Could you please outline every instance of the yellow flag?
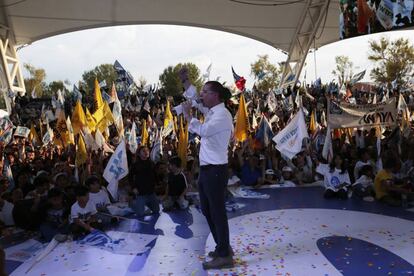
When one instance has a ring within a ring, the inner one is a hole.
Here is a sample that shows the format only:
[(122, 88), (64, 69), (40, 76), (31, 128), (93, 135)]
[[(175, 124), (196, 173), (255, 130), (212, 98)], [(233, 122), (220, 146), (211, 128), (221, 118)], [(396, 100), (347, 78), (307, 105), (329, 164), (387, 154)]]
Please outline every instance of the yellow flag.
[(246, 140), (248, 138), (248, 134), (249, 124), (246, 106), (244, 96), (245, 95), (241, 94), (239, 102), (239, 106), (238, 111), (236, 117), (236, 122), (234, 136), (236, 140), (241, 142)]
[(29, 141), (31, 141), (33, 145), (38, 146), (41, 144), (39, 137), (35, 128), (34, 124), (32, 122), (30, 131), (29, 136)]
[(96, 128), (96, 122), (92, 115), (91, 114), (88, 108), (86, 106), (85, 118), (86, 116), (86, 121), (87, 125), (91, 132), (94, 132)]
[(71, 118), (73, 129), (75, 135), (79, 134), (83, 127), (87, 126), (87, 122), (86, 119), (85, 114), (81, 105), (80, 101), (78, 100)]
[(112, 112), (110, 108), (108, 103), (106, 101), (104, 104), (104, 115), (106, 120), (107, 126), (108, 126), (115, 122), (115, 120)]
[(173, 116), (174, 128), (175, 133), (178, 133), (179, 131), (177, 123), (177, 117), (175, 116)]
[(148, 141), (149, 136), (146, 124), (146, 120), (143, 120), (142, 128), (141, 133), (141, 145), (145, 145), (149, 142)]
[(102, 96), (102, 95), (99, 84), (97, 79), (95, 78), (94, 96), (94, 105), (95, 111), (99, 109), (104, 103)]
[(407, 107), (406, 110), (403, 110), (402, 115), (402, 128), (404, 129), (408, 127), (410, 127), (410, 112)]
[(99, 127), (102, 133), (103, 131), (106, 127), (104, 124), (106, 123), (105, 118), (104, 99), (103, 101), (102, 95), (99, 84), (97, 79), (95, 79), (94, 98), (94, 111), (92, 115), (96, 123), (96, 127)]
[(115, 121), (112, 113), (107, 102), (103, 102), (105, 103), (100, 107), (100, 109), (96, 111), (93, 115), (93, 116), (96, 121), (96, 128), (97, 128), (103, 133), (107, 127), (111, 125)]
[(75, 144), (74, 135), (72, 124), (70, 119), (69, 116), (68, 116), (66, 120), (66, 124), (68, 132), (68, 141), (67, 141), (68, 143), (73, 145)]
[(79, 138), (77, 146), (75, 163), (78, 167), (86, 163), (87, 159), (87, 155), (86, 146), (82, 135), (83, 134), (79, 135)]
[(96, 127), (97, 127), (103, 123), (107, 121), (105, 121), (104, 105), (103, 105), (93, 113), (92, 116), (96, 123)]
[(68, 142), (68, 131), (65, 116), (64, 110), (59, 108), (56, 112), (57, 118), (57, 123), (55, 129), (56, 131), (54, 136), (56, 145), (61, 145), (63, 148)]
[(187, 158), (188, 138), (188, 125), (183, 126), (183, 120), (181, 116), (180, 118), (180, 127), (178, 145), (178, 156), (180, 157), (181, 161), (181, 167), (184, 168), (186, 167), (187, 162)]
[(311, 132), (312, 135), (316, 130), (317, 128), (316, 125), (316, 115), (314, 109), (311, 114), (309, 127), (309, 131)]
[(169, 124), (173, 124), (173, 116), (170, 109), (170, 103), (167, 99), (167, 104), (166, 109), (164, 115), (164, 129), (168, 127)]

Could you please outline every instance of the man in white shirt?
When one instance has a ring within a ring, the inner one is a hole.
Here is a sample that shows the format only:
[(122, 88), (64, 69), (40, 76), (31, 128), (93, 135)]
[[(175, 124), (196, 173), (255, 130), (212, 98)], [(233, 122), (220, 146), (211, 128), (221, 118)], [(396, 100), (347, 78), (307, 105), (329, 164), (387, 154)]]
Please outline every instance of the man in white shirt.
[[(207, 254), (214, 259), (203, 263), (203, 269), (216, 269), (233, 267), (233, 255), (229, 239), (229, 230), (226, 210), (225, 205), (225, 197), (228, 179), (228, 147), (233, 131), (233, 120), (232, 116), (223, 103), (232, 96), (229, 90), (216, 81), (209, 81), (203, 87), (200, 94), (200, 101), (204, 107), (208, 109), (203, 124), (196, 118), (192, 117), (191, 110), (192, 102), (183, 103), (183, 110), (186, 117), (189, 122), (189, 132), (197, 134), (201, 137), (199, 157), (200, 163), (200, 173), (198, 183), (201, 207), (202, 211), (206, 218), (216, 244), (216, 250)], [(183, 82), (188, 82), (188, 78), (180, 76)]]

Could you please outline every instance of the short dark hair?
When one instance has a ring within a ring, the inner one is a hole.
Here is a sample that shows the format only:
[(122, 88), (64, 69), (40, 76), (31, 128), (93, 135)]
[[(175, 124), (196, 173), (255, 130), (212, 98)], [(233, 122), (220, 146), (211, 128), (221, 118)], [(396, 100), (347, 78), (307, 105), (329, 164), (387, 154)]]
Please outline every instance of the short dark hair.
[(208, 81), (204, 84), (207, 85), (208, 85), (211, 90), (212, 91), (218, 93), (221, 101), (225, 101), (229, 99), (231, 97), (231, 93), (229, 89), (223, 86), (220, 82), (216, 81)]
[(33, 184), (35, 187), (39, 187), (44, 186), (48, 184), (50, 182), (48, 177), (42, 175), (35, 177), (35, 178), (33, 182)]
[(181, 158), (177, 156), (173, 156), (175, 157), (171, 157), (169, 160), (169, 162), (172, 166), (173, 165), (177, 167), (180, 167), (181, 165)]
[(142, 150), (145, 148), (148, 148), (149, 150), (148, 146), (144, 145), (140, 145), (142, 146), (139, 146), (137, 151), (138, 153), (138, 155), (141, 151)]
[(76, 197), (78, 197), (85, 196), (89, 194), (89, 189), (84, 186), (80, 186), (80, 185), (76, 187), (75, 188), (75, 193)]
[(91, 176), (89, 176), (85, 181), (85, 186), (90, 187), (90, 185), (96, 182), (100, 183), (99, 182), (99, 178), (97, 176), (93, 175)]

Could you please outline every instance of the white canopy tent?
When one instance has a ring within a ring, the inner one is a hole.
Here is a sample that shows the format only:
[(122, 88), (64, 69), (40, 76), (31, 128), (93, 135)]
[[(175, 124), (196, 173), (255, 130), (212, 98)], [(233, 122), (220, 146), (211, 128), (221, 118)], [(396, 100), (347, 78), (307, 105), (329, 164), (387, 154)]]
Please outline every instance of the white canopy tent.
[[(285, 77), (292, 74), (298, 78), (309, 48), (321, 46), (339, 40), (339, 0), (333, 0), (0, 0), (0, 24), (4, 50), (5, 46), (29, 44), (37, 40), (64, 33), (92, 28), (108, 26), (138, 24), (167, 24), (193, 26), (225, 31), (252, 38), (270, 45), (287, 53), (288, 57), (284, 73)], [(12, 52), (11, 58), (19, 59)], [(7, 38), (9, 45), (4, 43)]]

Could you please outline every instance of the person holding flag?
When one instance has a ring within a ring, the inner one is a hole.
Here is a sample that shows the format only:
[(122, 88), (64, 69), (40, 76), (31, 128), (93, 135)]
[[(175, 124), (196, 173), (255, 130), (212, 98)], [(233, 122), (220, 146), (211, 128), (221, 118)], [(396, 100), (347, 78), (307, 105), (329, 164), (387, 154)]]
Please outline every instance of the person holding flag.
[[(211, 232), (216, 243), (216, 250), (207, 254), (213, 259), (203, 263), (203, 269), (216, 269), (233, 267), (233, 254), (230, 246), (229, 229), (225, 204), (225, 197), (228, 179), (228, 150), (229, 144), (233, 131), (233, 119), (231, 114), (225, 107), (224, 102), (231, 97), (230, 91), (217, 81), (207, 81), (203, 87), (200, 94), (200, 101), (204, 108), (208, 109), (205, 118), (204, 123), (193, 117), (191, 111), (192, 103), (188, 101), (182, 105), (185, 116), (189, 123), (189, 132), (199, 135), (201, 137), (199, 157), (200, 163), (200, 172), (198, 184), (200, 199), (201, 209), (207, 220)], [(189, 78), (183, 78), (185, 81)]]

